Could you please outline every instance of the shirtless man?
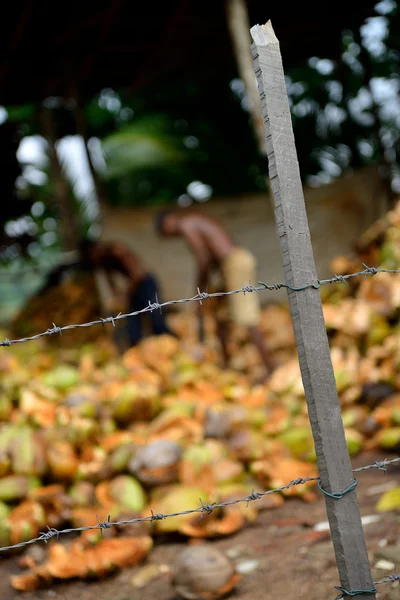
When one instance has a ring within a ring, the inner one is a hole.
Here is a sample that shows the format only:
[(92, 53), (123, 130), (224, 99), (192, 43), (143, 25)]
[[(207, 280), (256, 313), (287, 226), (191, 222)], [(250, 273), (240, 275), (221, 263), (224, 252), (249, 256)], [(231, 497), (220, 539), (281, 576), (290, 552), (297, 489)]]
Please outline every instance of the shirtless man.
[[(212, 268), (217, 267), (221, 272), (226, 290), (239, 289), (244, 285), (256, 282), (256, 264), (254, 256), (248, 251), (237, 247), (222, 226), (217, 222), (208, 217), (196, 213), (180, 214), (172, 212), (165, 212), (157, 215), (155, 225), (159, 234), (167, 237), (182, 236), (195, 256), (198, 266), (197, 285), (201, 291), (206, 288)], [(271, 362), (268, 357), (264, 346), (262, 333), (259, 328), (260, 307), (257, 293), (228, 295), (229, 306), (232, 320), (239, 325), (247, 327), (251, 341), (256, 345), (266, 370), (271, 371)], [(218, 327), (225, 363), (228, 361), (227, 349), (226, 323), (219, 322)]]
[[(157, 283), (152, 275), (148, 273), (146, 269), (137, 256), (121, 243), (116, 242), (108, 243), (84, 240), (80, 245), (80, 259), (72, 264), (58, 267), (51, 272), (41, 293), (61, 282), (65, 273), (71, 270), (93, 270), (98, 269), (104, 272), (114, 294), (117, 295), (118, 290), (113, 275), (117, 273), (122, 275), (128, 280), (128, 302), (127, 311), (132, 312), (140, 310), (146, 307), (150, 301), (154, 302), (156, 298), (160, 301)], [(142, 315), (127, 318), (126, 323), (128, 341), (131, 346), (135, 346), (143, 336), (142, 331)], [(148, 313), (153, 335), (165, 334), (172, 334), (165, 322), (163, 314), (158, 309)]]
[[(147, 306), (149, 301), (153, 302), (157, 299), (161, 302), (159, 290), (156, 280), (146, 269), (137, 256), (121, 243), (115, 242), (110, 243), (85, 241), (80, 248), (83, 262), (89, 268), (103, 269), (115, 294), (117, 290), (112, 275), (116, 273), (122, 274), (128, 281), (128, 312), (140, 311)], [(142, 319), (144, 315), (127, 318), (127, 328), (128, 340), (131, 346), (136, 345), (142, 337)], [(155, 310), (148, 313), (153, 335), (169, 334), (173, 335), (165, 322), (165, 318), (161, 310)]]

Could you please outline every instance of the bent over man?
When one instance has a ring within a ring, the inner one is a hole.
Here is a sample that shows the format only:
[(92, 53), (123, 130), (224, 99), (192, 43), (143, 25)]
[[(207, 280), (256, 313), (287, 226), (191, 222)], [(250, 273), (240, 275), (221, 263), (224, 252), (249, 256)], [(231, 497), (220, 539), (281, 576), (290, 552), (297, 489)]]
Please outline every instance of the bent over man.
[[(198, 267), (197, 285), (201, 290), (205, 289), (208, 283), (211, 270), (216, 267), (221, 273), (226, 291), (240, 288), (257, 279), (255, 258), (248, 250), (236, 246), (229, 235), (220, 223), (206, 216), (195, 213), (180, 214), (172, 212), (164, 212), (157, 215), (155, 225), (159, 234), (168, 237), (182, 237), (194, 254)], [(231, 320), (239, 325), (247, 327), (251, 341), (255, 344), (259, 351), (263, 363), (268, 372), (271, 368), (271, 363), (265, 349), (262, 334), (259, 328), (260, 310), (259, 298), (257, 293), (237, 294), (228, 296)], [(228, 359), (227, 352), (226, 324), (219, 322), (219, 333), (225, 361)]]

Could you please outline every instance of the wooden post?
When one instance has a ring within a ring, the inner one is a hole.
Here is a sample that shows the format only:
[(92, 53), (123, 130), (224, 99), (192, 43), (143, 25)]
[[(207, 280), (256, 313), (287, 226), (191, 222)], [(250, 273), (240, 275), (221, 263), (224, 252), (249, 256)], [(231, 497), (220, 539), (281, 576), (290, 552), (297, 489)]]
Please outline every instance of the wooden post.
[[(294, 287), (300, 287), (311, 282), (317, 282), (317, 278), (292, 127), (290, 111), (279, 45), (271, 24), (257, 25), (252, 28), (254, 68), (258, 79), (269, 164), (269, 173), (275, 206), (275, 214), (282, 254), (285, 282)], [(309, 288), (302, 291), (288, 291), (289, 302), (309, 416), (315, 445), (322, 488), (329, 493), (342, 492), (354, 483), (352, 469), (346, 442), (320, 296), (318, 289)], [(373, 586), (365, 539), (355, 490), (346, 493), (340, 500), (325, 496), (327, 511), (340, 579), (341, 586), (347, 590), (372, 590)], [(374, 600), (375, 593), (362, 593), (363, 600)]]

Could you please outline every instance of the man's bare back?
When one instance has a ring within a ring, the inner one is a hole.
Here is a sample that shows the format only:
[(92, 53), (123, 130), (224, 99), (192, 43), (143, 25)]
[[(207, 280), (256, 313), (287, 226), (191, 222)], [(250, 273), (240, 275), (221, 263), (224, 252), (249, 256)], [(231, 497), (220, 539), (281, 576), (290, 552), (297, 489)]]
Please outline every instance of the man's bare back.
[(162, 225), (162, 233), (167, 236), (174, 236), (179, 235), (183, 236), (197, 258), (203, 257), (203, 261), (206, 256), (209, 262), (220, 263), (231, 253), (235, 246), (231, 238), (224, 228), (216, 221), (207, 216), (196, 213), (181, 214), (173, 213), (165, 215)]
[(230, 254), (234, 247), (234, 244), (231, 238), (224, 228), (217, 222), (208, 217), (194, 213), (180, 217), (180, 226), (183, 234), (189, 243), (194, 236), (199, 236), (206, 247), (212, 260), (219, 263), (225, 259)]

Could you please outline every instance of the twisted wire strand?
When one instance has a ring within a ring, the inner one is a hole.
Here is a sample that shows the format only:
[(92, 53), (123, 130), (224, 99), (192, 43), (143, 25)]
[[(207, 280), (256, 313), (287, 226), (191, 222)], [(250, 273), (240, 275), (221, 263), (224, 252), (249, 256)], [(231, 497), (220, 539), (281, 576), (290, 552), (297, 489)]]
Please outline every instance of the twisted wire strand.
[(62, 335), (63, 332), (75, 329), (110, 324), (115, 327), (115, 323), (120, 320), (126, 319), (156, 310), (162, 310), (163, 307), (182, 304), (190, 302), (199, 302), (201, 305), (203, 301), (213, 298), (264, 291), (274, 291), (285, 288), (290, 292), (300, 292), (309, 288), (318, 289), (324, 285), (345, 283), (347, 286), (347, 280), (354, 277), (363, 276), (373, 276), (379, 273), (384, 273), (399, 274), (400, 270), (390, 269), (380, 269), (377, 267), (369, 267), (363, 263), (364, 270), (355, 273), (351, 273), (344, 275), (336, 275), (329, 279), (318, 280), (299, 287), (284, 283), (279, 283), (267, 284), (260, 281), (258, 286), (248, 285), (243, 285), (242, 288), (225, 292), (216, 292), (210, 293), (197, 290), (197, 294), (189, 298), (167, 301), (160, 303), (156, 297), (154, 302), (149, 301), (147, 306), (140, 310), (127, 313), (119, 313), (118, 315), (101, 318), (85, 323), (72, 324), (60, 327), (53, 323), (52, 326), (45, 331), (31, 336), (15, 339), (11, 339), (6, 338), (0, 343), (0, 347), (8, 347), (15, 344), (36, 340), (43, 337), (57, 334)]
[[(300, 477), (291, 481), (286, 484), (276, 488), (258, 492), (253, 489), (251, 493), (240, 498), (218, 503), (214, 502), (206, 504), (199, 498), (200, 505), (195, 508), (182, 511), (164, 514), (160, 513), (154, 513), (151, 509), (151, 514), (146, 516), (133, 518), (129, 520), (111, 521), (109, 515), (106, 521), (101, 521), (97, 516), (97, 523), (93, 525), (74, 528), (68, 528), (60, 530), (47, 526), (47, 530), (40, 533), (37, 537), (8, 546), (0, 547), (0, 553), (19, 548), (22, 548), (43, 541), (46, 543), (52, 539), (66, 534), (97, 530), (101, 532), (106, 529), (116, 526), (122, 526), (136, 523), (145, 522), (149, 523), (149, 528), (155, 522), (175, 517), (194, 514), (210, 514), (215, 510), (229, 506), (245, 503), (247, 508), (250, 502), (256, 501), (267, 495), (287, 490), (295, 486), (302, 485), (311, 482), (321, 481), (319, 476), (316, 477)], [(353, 473), (374, 468), (387, 472), (387, 466), (395, 463), (400, 462), (400, 457), (389, 460), (377, 461), (371, 464), (353, 469)]]

